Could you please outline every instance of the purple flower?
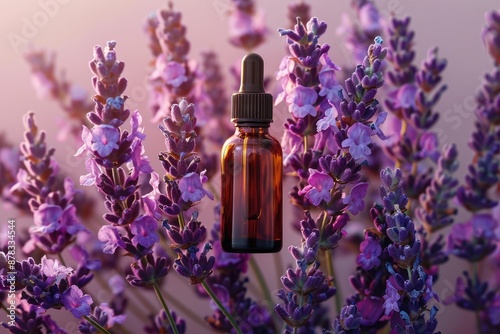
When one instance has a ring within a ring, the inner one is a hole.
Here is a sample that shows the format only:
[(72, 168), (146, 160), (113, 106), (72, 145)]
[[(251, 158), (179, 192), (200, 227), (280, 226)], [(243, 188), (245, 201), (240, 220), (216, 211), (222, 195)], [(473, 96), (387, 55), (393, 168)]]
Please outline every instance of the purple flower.
[(62, 232), (66, 232), (73, 235), (85, 229), (76, 218), (76, 208), (72, 205), (70, 205), (63, 210), (60, 206), (52, 205), (45, 203), (40, 205), (38, 210), (33, 213), (35, 226), (30, 228), (31, 233), (39, 232), (42, 233), (51, 233), (55, 231), (61, 230)]
[(132, 114), (130, 119), (131, 131), (129, 135), (127, 136), (127, 140), (131, 141), (135, 138), (142, 140), (146, 139), (146, 135), (143, 133), (144, 129), (140, 126), (142, 122), (142, 116), (138, 110), (135, 110)]
[(33, 221), (35, 226), (30, 228), (30, 232), (52, 233), (60, 228), (60, 221), (62, 214), (62, 210), (60, 206), (52, 205), (45, 203), (43, 203), (38, 210), (34, 212), (33, 217)]
[(186, 71), (184, 65), (175, 61), (171, 61), (167, 62), (164, 55), (162, 55), (157, 58), (154, 72), (151, 75), (152, 78), (161, 78), (163, 82), (175, 88), (179, 87), (183, 83), (188, 80), (186, 76)]
[(157, 242), (159, 242), (159, 237), (156, 232), (158, 225), (157, 221), (153, 217), (149, 216), (142, 216), (134, 221), (130, 226), (130, 231), (135, 235), (131, 240), (136, 247), (139, 244), (146, 248), (150, 248)]
[(60, 262), (56, 259), (48, 259), (45, 254), (41, 260), (41, 272), (48, 277), (46, 283), (53, 284), (51, 283), (59, 284), (61, 280), (67, 278), (73, 271), (73, 269), (64, 266), (60, 264)]
[(500, 64), (500, 10), (494, 10), (486, 13), (485, 16), (487, 23), (482, 32), (481, 36), (486, 48), (490, 55), (495, 61), (498, 64)]
[(380, 15), (375, 5), (371, 2), (367, 2), (359, 8), (358, 15), (361, 27), (366, 35), (370, 36), (374, 36), (379, 34), (383, 29), (380, 18)]
[(132, 143), (131, 148), (132, 148), (131, 159), (130, 163), (128, 165), (129, 169), (133, 170), (132, 176), (137, 176), (141, 173), (146, 174), (150, 174), (154, 172), (150, 164), (149, 158), (144, 155), (145, 151), (141, 140), (137, 140)]
[(113, 150), (119, 148), (118, 143), (120, 135), (119, 130), (112, 126), (104, 124), (102, 124), (95, 127), (92, 131), (92, 140), (91, 149), (95, 151), (103, 158), (109, 156)]
[(115, 312), (113, 308), (108, 305), (108, 303), (102, 303), (99, 307), (102, 313), (104, 313), (107, 319), (106, 326), (104, 327), (108, 328), (112, 328), (116, 322), (120, 324), (124, 323), (126, 319), (126, 315), (125, 314), (119, 315), (115, 315)]
[(102, 245), (103, 252), (107, 254), (114, 254), (116, 247), (125, 248), (125, 244), (120, 235), (117, 228), (113, 226), (107, 225), (101, 227), (98, 233), (98, 239), (105, 244)]
[(93, 302), (91, 297), (87, 294), (83, 294), (82, 290), (73, 284), (71, 287), (64, 292), (62, 299), (62, 303), (66, 309), (70, 311), (73, 315), (75, 317), (79, 319), (90, 314), (91, 310), (90, 306)]
[(340, 99), (338, 92), (341, 88), (336, 78), (335, 69), (329, 69), (323, 70), (318, 75), (321, 86), (321, 89), (318, 96), (326, 96), (327, 99), (332, 102), (335, 101), (339, 101)]
[(203, 188), (202, 183), (206, 178), (204, 175), (205, 171), (198, 175), (197, 173), (193, 172), (187, 174), (180, 179), (178, 183), (179, 185), (179, 189), (182, 193), (181, 198), (186, 202), (190, 201), (192, 202), (196, 202), (202, 199), (205, 195), (213, 200), (213, 195), (208, 191)]
[(301, 137), (286, 129), (285, 128), (283, 135), (281, 143), (285, 157), (283, 163), (286, 167), (290, 159), (293, 156), (298, 152), (303, 151), (303, 141)]
[(244, 48), (248, 50), (256, 47), (264, 41), (267, 30), (264, 21), (264, 14), (262, 11), (253, 9), (253, 3), (250, 3), (251, 7), (246, 9), (236, 7), (230, 14), (229, 19), (229, 27), (230, 43), (235, 46)]
[(365, 183), (359, 183), (354, 186), (351, 190), (350, 194), (343, 199), (343, 203), (347, 205), (350, 212), (354, 215), (358, 214), (360, 212), (364, 209), (364, 202), (363, 200), (366, 195), (368, 187), (368, 183), (364, 182)]
[(421, 135), (419, 142), (420, 148), (421, 146), (421, 151), (417, 153), (419, 158), (423, 158), (430, 157), (433, 161), (437, 162), (440, 156), (438, 149), (439, 144), (438, 139), (436, 133), (432, 132), (426, 132)]
[(360, 123), (356, 123), (348, 129), (347, 134), (348, 138), (341, 142), (343, 148), (349, 148), (349, 152), (355, 160), (361, 159), (371, 154), (371, 150), (368, 146), (371, 142), (371, 135), (372, 131), (370, 127)]
[(385, 301), (383, 305), (383, 306), (385, 310), (385, 315), (388, 316), (390, 315), (392, 311), (394, 311), (399, 312), (400, 310), (398, 304), (399, 299), (400, 301), (400, 296), (398, 291), (393, 285), (390, 280), (386, 280), (386, 289), (384, 297)]
[(357, 256), (356, 263), (359, 265), (365, 270), (370, 270), (375, 267), (377, 267), (381, 264), (379, 257), (382, 252), (382, 248), (379, 242), (368, 236), (360, 245), (360, 249), (361, 253)]
[(132, 286), (141, 287), (150, 287), (161, 282), (161, 281), (168, 273), (170, 266), (168, 259), (165, 257), (156, 257), (151, 253), (131, 264), (132, 274), (127, 275), (126, 279)]
[(207, 257), (208, 251), (212, 248), (210, 244), (206, 243), (201, 253), (197, 255), (198, 248), (193, 246), (189, 248), (186, 256), (180, 249), (176, 249), (178, 256), (173, 265), (174, 269), (181, 275), (189, 278), (189, 283), (193, 285), (201, 283), (210, 275), (212, 274), (212, 269), (215, 263), (215, 257), (211, 256)]
[(94, 184), (99, 181), (101, 173), (101, 171), (98, 166), (94, 159), (88, 159), (85, 161), (85, 165), (86, 169), (89, 173), (85, 175), (80, 176), (80, 184), (86, 186), (90, 186)]
[(334, 132), (339, 129), (338, 128), (337, 123), (338, 111), (336, 107), (332, 105), (332, 107), (326, 110), (325, 112), (325, 116), (317, 122), (317, 130), (318, 132), (326, 130), (330, 128), (332, 128)]
[(418, 88), (415, 84), (411, 83), (405, 83), (400, 87), (396, 90), (390, 93), (388, 97), (393, 102), (396, 109), (408, 109), (415, 108), (416, 104), (416, 99)]
[(329, 202), (331, 198), (330, 191), (334, 185), (334, 181), (328, 174), (311, 169), (309, 169), (310, 175), (308, 179), (309, 184), (300, 191), (299, 195), (305, 194), (305, 196), (314, 206), (318, 206), (323, 199), (325, 202)]
[(498, 222), (489, 214), (476, 214), (467, 222), (454, 224), (448, 236), (447, 244), (448, 250), (457, 256), (473, 262), (480, 260), (492, 253), (496, 247), (496, 242), (500, 241), (500, 237), (496, 233), (496, 229)]
[(388, 113), (386, 112), (381, 112), (377, 117), (377, 119), (371, 124), (371, 128), (373, 129), (374, 134), (376, 134), (381, 140), (385, 140), (389, 138), (392, 135), (389, 135), (389, 137), (386, 136), (380, 128), (380, 124), (381, 126), (385, 121), (388, 115)]
[(317, 93), (313, 88), (301, 86), (296, 86), (290, 93), (286, 98), (286, 100), (289, 105), (289, 110), (295, 117), (299, 118), (303, 118), (309, 115), (313, 116), (313, 117), (317, 115), (317, 110), (313, 105), (317, 99)]

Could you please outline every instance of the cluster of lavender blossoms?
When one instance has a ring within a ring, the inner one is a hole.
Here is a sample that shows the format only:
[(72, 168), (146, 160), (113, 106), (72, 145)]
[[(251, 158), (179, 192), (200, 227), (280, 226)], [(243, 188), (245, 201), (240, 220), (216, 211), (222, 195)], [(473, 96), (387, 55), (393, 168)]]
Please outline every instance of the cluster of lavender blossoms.
[[(56, 333), (67, 333), (45, 312), (48, 310), (66, 308), (75, 318), (82, 319), (79, 329), (81, 333), (91, 333), (96, 328), (111, 327), (126, 320), (122, 308), (114, 308), (105, 303), (95, 306), (92, 313), (93, 298), (82, 290), (95, 276), (90, 271), (100, 268), (100, 263), (90, 258), (84, 248), (77, 244), (77, 234), (88, 233), (76, 213), (76, 207), (72, 202), (76, 190), (70, 178), (65, 178), (63, 189), (58, 187), (59, 167), (53, 156), (56, 150), (47, 147), (45, 131), (38, 131), (33, 112), (24, 116), (25, 134), (25, 142), (20, 144), (23, 167), (18, 171), (18, 183), (13, 186), (12, 191), (22, 190), (30, 196), (28, 203), (33, 215), (33, 226), (29, 228), (30, 238), (23, 248), (24, 252), (39, 257), (40, 250), (44, 255), (38, 264), (32, 256), (25, 260), (12, 262), (7, 260), (6, 253), (0, 253), (0, 278), (2, 289), (9, 289), (11, 283), (15, 281), (15, 291), (21, 291), (21, 303), (16, 307), (15, 325), (3, 323), (3, 326), (13, 333), (39, 333), (44, 327), (47, 332)], [(71, 254), (76, 255), (77, 264), (76, 269), (66, 266), (61, 253), (70, 246)], [(106, 316), (99, 321), (95, 315), (106, 311)], [(55, 255), (60, 259), (51, 259), (46, 256)], [(93, 328), (90, 332), (84, 328)]]
[[(94, 110), (87, 114), (89, 121), (93, 124), (92, 128), (83, 127), (82, 138), (83, 144), (75, 155), (86, 155), (85, 165), (88, 173), (80, 178), (80, 183), (85, 186), (95, 185), (104, 198), (107, 211), (102, 217), (109, 223), (99, 228), (98, 237), (102, 244), (102, 252), (113, 255), (118, 248), (135, 260), (130, 266), (131, 272), (126, 278), (131, 285), (141, 287), (154, 287), (156, 292), (162, 280), (167, 275), (169, 268), (169, 260), (161, 254), (154, 254), (153, 246), (159, 241), (158, 228), (158, 211), (154, 197), (157, 190), (154, 182), (159, 177), (153, 172), (148, 159), (144, 154), (143, 142), (145, 136), (141, 127), (142, 118), (138, 110), (132, 112), (124, 106), (126, 98), (123, 94), (127, 86), (127, 80), (121, 76), (124, 68), (124, 63), (116, 59), (115, 41), (109, 41), (104, 51), (99, 45), (94, 48), (94, 57), (89, 64), (94, 75), (92, 81), (96, 94), (93, 98), (95, 105)], [(142, 194), (140, 184), (150, 177), (152, 189), (151, 193)], [(130, 132), (121, 128), (129, 118)], [(106, 326), (105, 318), (98, 317), (96, 321), (104, 321), (99, 325)]]
[(232, 5), (230, 10), (228, 23), (230, 28), (229, 33), (229, 41), (233, 46), (250, 51), (254, 49), (258, 46), (263, 43), (267, 34), (267, 29), (264, 22), (264, 12), (255, 8), (254, 0), (231, 0)]
[[(457, 194), (457, 198), (460, 203), (471, 215), (468, 221), (454, 225), (448, 236), (447, 248), (450, 253), (470, 263), (472, 267), (472, 273), (464, 272), (464, 277), (457, 278), (455, 297), (450, 302), (455, 302), (460, 308), (475, 312), (478, 332), (485, 333), (491, 333), (500, 331), (500, 294), (498, 288), (498, 282), (487, 281), (481, 274), (478, 267), (482, 261), (498, 254), (498, 243), (500, 242), (498, 212), (500, 205), (497, 197), (492, 196), (498, 194), (500, 163), (500, 62), (500, 11), (496, 10), (486, 14), (486, 25), (482, 32), (483, 41), (494, 63), (494, 69), (484, 77), (484, 82), (476, 97), (476, 116), (475, 129), (469, 142), (469, 146), (474, 153), (474, 158), (468, 168), (464, 184), (459, 187)], [(493, 265), (499, 266), (496, 260)]]
[(424, 317), (428, 310), (427, 303), (433, 298), (437, 299), (437, 295), (432, 291), (433, 280), (432, 276), (427, 274), (421, 264), (421, 242), (417, 238), (415, 224), (406, 213), (409, 199), (403, 191), (402, 185), (403, 173), (399, 168), (394, 173), (388, 168), (381, 172), (380, 176), (383, 184), (380, 188), (380, 194), (382, 198), (382, 204), (375, 204), (370, 211), (370, 215), (373, 220), (374, 227), (365, 230), (365, 237), (360, 246), (360, 253), (356, 260), (358, 267), (357, 273), (351, 277), (351, 283), (357, 292), (352, 296), (348, 298), (348, 306), (341, 314), (338, 322), (342, 324), (347, 322), (350, 317), (361, 318), (355, 323), (359, 327), (342, 328), (350, 333), (357, 333), (370, 329), (376, 329), (384, 327), (388, 320), (394, 333), (420, 333), (433, 334), (437, 326), (436, 314), (438, 310), (434, 305), (429, 312), (429, 318)]
[[(292, 203), (305, 210), (320, 208), (323, 212), (316, 221), (306, 211), (306, 219), (299, 224), (303, 240), (302, 249), (289, 248), (297, 263), (296, 271), (289, 269), (282, 279), (285, 288), (278, 295), (285, 305), (277, 307), (277, 312), (290, 328), (322, 325), (320, 316), (312, 322), (308, 323), (317, 305), (335, 294), (332, 283), (334, 276), (331, 253), (344, 233), (343, 229), (349, 220), (348, 212), (355, 215), (364, 209), (364, 198), (367, 192), (368, 183), (361, 181), (361, 167), (366, 164), (374, 146), (371, 136), (377, 136), (382, 140), (386, 138), (380, 127), (387, 114), (382, 112), (373, 120), (377, 112), (377, 102), (375, 95), (384, 82), (381, 71), (382, 61), (388, 51), (381, 46), (382, 39), (377, 37), (374, 44), (370, 45), (362, 64), (358, 65), (351, 76), (345, 82), (345, 94), (337, 80), (335, 72), (340, 69), (328, 58), (329, 45), (318, 43), (319, 38), (326, 30), (326, 23), (313, 18), (305, 25), (298, 19), (294, 30), (279, 30), (280, 34), (287, 36), (291, 56), (284, 57), (276, 77), (280, 80), (283, 91), (277, 98), (276, 103), (286, 100), (292, 118), (286, 121), (282, 145), (286, 155), (285, 164), (293, 170), (299, 181), (290, 194)], [(319, 268), (318, 250), (322, 253), (329, 278), (325, 276)], [(336, 304), (339, 311), (341, 306), (341, 297), (337, 296)]]

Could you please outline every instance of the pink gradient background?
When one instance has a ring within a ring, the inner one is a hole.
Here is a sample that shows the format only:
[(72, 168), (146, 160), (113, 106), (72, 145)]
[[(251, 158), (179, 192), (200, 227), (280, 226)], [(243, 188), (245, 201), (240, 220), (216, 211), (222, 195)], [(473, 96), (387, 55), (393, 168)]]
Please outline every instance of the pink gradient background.
[[(92, 56), (93, 46), (113, 39), (117, 41), (118, 58), (126, 63), (124, 74), (129, 83), (126, 93), (138, 106), (145, 120), (147, 138), (145, 144), (146, 151), (152, 159), (154, 168), (160, 172), (160, 166), (154, 158), (163, 147), (163, 140), (155, 124), (151, 124), (144, 84), (150, 70), (148, 63), (151, 57), (142, 27), (148, 14), (165, 5), (167, 1), (131, 1), (66, 0), (29, 41), (34, 47), (57, 51), (57, 69), (65, 68), (68, 79), (91, 92), (91, 74), (87, 65)], [(412, 15), (412, 27), (416, 32), (416, 51), (419, 64), (429, 48), (437, 45), (440, 49), (440, 56), (448, 59), (448, 66), (443, 78), (449, 86), (437, 108), (443, 112), (468, 103), (482, 80), (483, 74), (492, 68), (492, 62), (486, 53), (480, 38), (480, 32), (484, 24), (484, 12), (498, 7), (498, 1), (491, 0), (475, 1), (386, 0), (375, 2), (383, 13), (396, 12), (399, 16)], [(29, 110), (35, 111), (38, 126), (48, 131), (47, 142), (58, 149), (56, 155), (63, 171), (73, 176), (76, 182), (84, 170), (82, 161), (73, 157), (76, 145), (70, 141), (57, 142), (57, 119), (65, 116), (55, 102), (37, 99), (30, 82), (29, 70), (22, 57), (23, 45), (17, 50), (9, 43), (8, 35), (12, 33), (22, 35), (23, 20), (31, 20), (43, 9), (38, 1), (4, 1), (0, 6), (0, 79), (1, 85), (0, 98), (3, 103), (0, 131), (4, 132), (10, 142), (18, 144), (22, 139), (23, 130), (21, 116)], [(227, 18), (220, 12), (229, 5), (229, 0), (198, 1), (194, 0), (174, 1), (175, 9), (183, 13), (183, 24), (188, 27), (187, 37), (191, 42), (191, 58), (199, 59), (200, 51), (210, 49), (217, 51), (225, 72), (245, 53), (227, 43)], [(283, 39), (275, 32), (277, 28), (289, 26), (286, 17), (286, 4), (292, 1), (258, 1), (258, 6), (266, 11), (266, 21), (270, 31), (267, 42), (256, 50), (266, 59), (266, 73), (272, 77), (285, 51)], [(350, 61), (335, 31), (341, 21), (342, 12), (352, 15), (348, 0), (336, 1), (319, 1), (310, 1), (313, 15), (328, 23), (329, 29), (322, 40), (332, 46), (330, 56), (340, 67)], [(444, 134), (440, 141), (448, 143), (455, 142), (460, 149), (461, 171), (462, 176), (472, 155), (467, 145), (474, 119), (472, 111), (466, 112), (459, 118), (460, 124), (442, 119), (437, 126)], [(438, 317), (440, 330), (444, 333), (471, 333), (475, 330), (473, 314), (453, 307), (441, 305)], [(198, 301), (184, 280), (172, 271), (165, 285), (166, 294), (172, 293), (203, 316), (209, 313), (208, 303)], [(453, 260), (442, 268), (442, 275), (435, 289), (442, 299), (449, 296), (455, 277), (466, 267), (464, 262)], [(336, 266), (345, 297), (348, 287), (347, 279), (353, 270), (354, 255), (344, 256), (337, 252)], [(273, 294), (279, 288), (271, 255), (258, 255), (257, 258), (265, 272)], [(20, 217), (15, 211), (1, 210), (0, 217), (1, 225), (10, 217), (17, 218), (20, 226), (30, 222), (29, 217)], [(67, 329), (70, 333), (77, 322), (69, 313), (61, 311), (58, 317), (66, 320)], [(299, 235), (287, 232), (284, 245), (300, 243)], [(199, 209), (205, 208), (207, 225), (211, 226), (210, 204), (204, 202)], [(205, 333), (202, 327), (189, 323), (188, 333)], [(141, 291), (156, 309), (160, 307), (154, 295)], [(110, 296), (106, 290), (98, 290), (98, 299), (104, 301)], [(284, 263), (292, 263), (285, 246), (281, 254)], [(228, 97), (234, 84), (231, 77), (227, 76), (226, 82)], [(272, 132), (279, 137), (281, 126), (279, 121), (275, 121)], [(131, 315), (127, 322), (129, 328), (136, 326), (137, 320)], [(283, 115), (286, 111), (282, 105), (275, 110)], [(86, 192), (95, 196), (95, 188), (87, 188)], [(288, 225), (292, 219), (289, 214), (284, 220)], [(251, 284), (250, 291), (255, 291), (255, 285)]]

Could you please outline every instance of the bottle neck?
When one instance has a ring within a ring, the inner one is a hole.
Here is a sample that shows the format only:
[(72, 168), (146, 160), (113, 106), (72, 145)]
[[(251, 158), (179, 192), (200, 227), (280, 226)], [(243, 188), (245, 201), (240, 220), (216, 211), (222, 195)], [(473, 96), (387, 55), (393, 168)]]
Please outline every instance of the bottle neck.
[(254, 123), (250, 125), (247, 123), (245, 124), (237, 123), (235, 124), (236, 130), (236, 134), (240, 133), (241, 134), (269, 134), (269, 123)]

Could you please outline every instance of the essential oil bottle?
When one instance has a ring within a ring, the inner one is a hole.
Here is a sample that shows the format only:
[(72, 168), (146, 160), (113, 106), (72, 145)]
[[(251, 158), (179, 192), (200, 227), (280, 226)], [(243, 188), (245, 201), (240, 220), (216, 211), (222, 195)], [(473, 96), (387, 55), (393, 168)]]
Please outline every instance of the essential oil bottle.
[(221, 243), (223, 250), (227, 252), (250, 253), (265, 253), (278, 252), (282, 247), (282, 175), (283, 171), (282, 154), (282, 149), (279, 142), (269, 134), (269, 127), (273, 117), (273, 99), (271, 94), (264, 93), (264, 61), (258, 54), (252, 53), (243, 58), (241, 70), (241, 84), (239, 92), (232, 95), (231, 108), (231, 116), (236, 128), (234, 135), (227, 140), (222, 148), (221, 161)]

